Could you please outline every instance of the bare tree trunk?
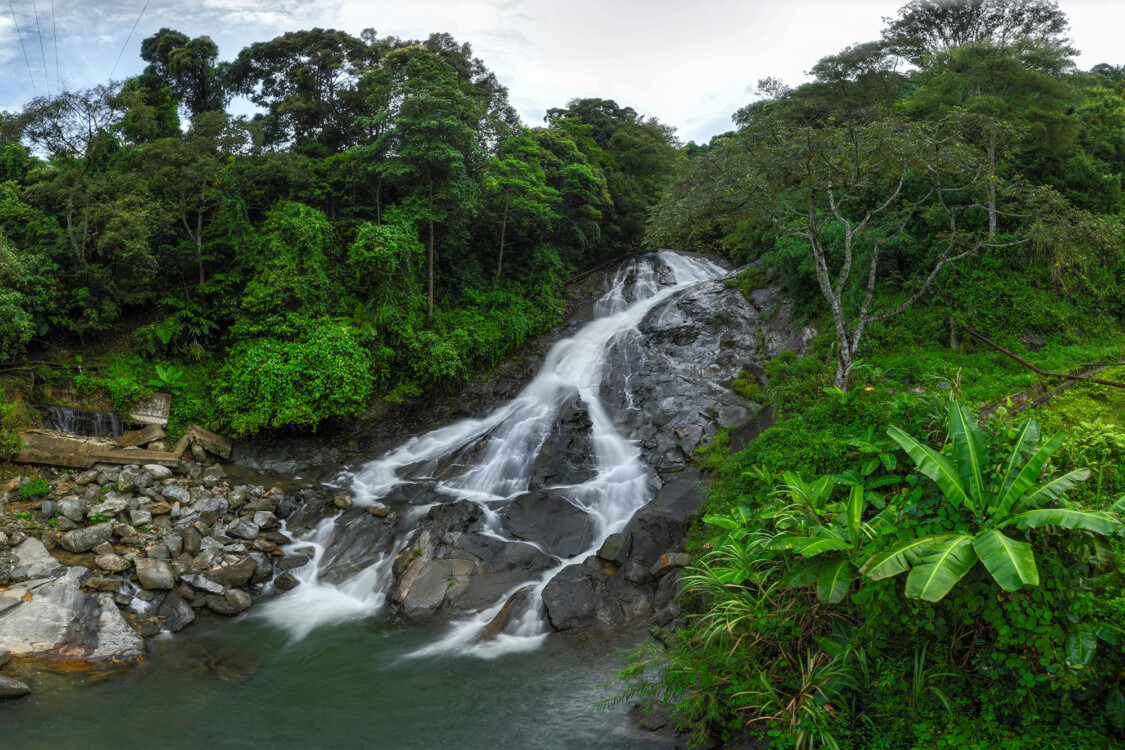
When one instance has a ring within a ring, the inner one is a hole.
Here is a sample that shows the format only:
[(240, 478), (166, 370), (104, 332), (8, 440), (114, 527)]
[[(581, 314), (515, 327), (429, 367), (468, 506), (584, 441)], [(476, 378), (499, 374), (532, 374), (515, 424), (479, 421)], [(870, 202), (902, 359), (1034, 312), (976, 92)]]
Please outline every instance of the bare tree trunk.
[(497, 287), (501, 276), (506, 234), (506, 226), (510, 203), (510, 195), (507, 195), (506, 198), (504, 212), (501, 227), (501, 233), (498, 257), (498, 263), (495, 274), (493, 286), (495, 288)]
[(206, 182), (204, 182), (201, 190), (200, 203), (197, 215), (196, 238), (197, 257), (199, 277), (199, 284), (202, 285), (205, 281), (202, 247), (202, 228), (204, 209), (206, 190)]
[(994, 238), (996, 233), (997, 223), (996, 189), (995, 182), (996, 160), (996, 136), (994, 132), (989, 135), (988, 154), (990, 170), (990, 177), (987, 188), (988, 200), (988, 213), (989, 217), (988, 226), (988, 235), (990, 239)]

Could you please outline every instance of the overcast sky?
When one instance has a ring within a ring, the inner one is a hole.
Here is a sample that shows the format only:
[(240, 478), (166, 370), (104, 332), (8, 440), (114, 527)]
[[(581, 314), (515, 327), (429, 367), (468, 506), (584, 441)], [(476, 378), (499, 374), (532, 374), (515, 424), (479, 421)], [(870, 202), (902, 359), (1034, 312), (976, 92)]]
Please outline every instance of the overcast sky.
[[(15, 13), (0, 2), (0, 109), (18, 110), (34, 93), (55, 92), (59, 87), (82, 88), (107, 81), (121, 51), (114, 77), (118, 79), (141, 72), (140, 41), (166, 26), (193, 36), (210, 35), (219, 46), (221, 59), (233, 59), (244, 46), (293, 30), (318, 27), (340, 29), (356, 35), (369, 26), (381, 35), (423, 39), (432, 32), (449, 32), (460, 42), (467, 42), (510, 90), (510, 98), (528, 125), (541, 125), (545, 110), (577, 97), (607, 97), (676, 127), (682, 139), (702, 142), (730, 128), (732, 111), (752, 100), (756, 80), (775, 75), (791, 85), (807, 80), (805, 73), (819, 58), (853, 43), (879, 38), (883, 17), (894, 15), (901, 0), (395, 0), (151, 0), (141, 16), (146, 0), (11, 0)], [(1125, 0), (1061, 0), (1060, 5), (1071, 20), (1071, 38), (1082, 53), (1077, 64), (1085, 69), (1101, 62), (1125, 64), (1120, 37), (1125, 24)], [(28, 61), (15, 30), (18, 23)]]

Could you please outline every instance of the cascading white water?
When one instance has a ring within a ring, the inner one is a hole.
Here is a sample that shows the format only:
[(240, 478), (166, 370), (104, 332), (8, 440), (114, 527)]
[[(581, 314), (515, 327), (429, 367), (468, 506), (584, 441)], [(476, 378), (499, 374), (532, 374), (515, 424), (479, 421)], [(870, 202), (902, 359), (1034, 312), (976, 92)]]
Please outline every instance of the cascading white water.
[[(452, 499), (466, 498), (483, 508), (485, 532), (509, 540), (499, 522), (499, 513), (514, 499), (528, 490), (532, 469), (557, 420), (560, 408), (577, 394), (591, 419), (590, 442), (594, 452), (595, 472), (590, 480), (564, 488), (565, 498), (594, 517), (596, 529), (592, 546), (571, 558), (559, 560), (559, 565), (533, 584), (532, 600), (538, 604), (543, 587), (563, 566), (594, 553), (609, 535), (622, 529), (633, 514), (652, 498), (653, 490), (638, 447), (619, 434), (599, 397), (607, 351), (617, 339), (635, 330), (650, 309), (682, 288), (725, 273), (717, 264), (664, 251), (657, 256), (672, 282), (662, 287), (656, 264), (650, 255), (619, 270), (610, 289), (595, 305), (596, 318), (571, 338), (558, 342), (549, 352), (539, 372), (517, 397), (482, 419), (464, 420), (414, 438), (367, 465), (351, 480), (355, 503), (369, 506), (408, 480), (398, 474), (404, 467), (423, 465), (455, 454), (487, 437), (479, 456), (458, 476), (434, 483), (434, 489)], [(304, 543), (317, 549), (310, 564), (295, 572), (302, 585), (263, 608), (268, 617), (300, 637), (321, 623), (371, 614), (381, 607), (391, 580), (389, 559), (383, 559), (344, 584), (332, 585), (317, 580), (317, 564), (332, 533), (332, 520), (325, 520)], [(485, 643), (477, 643), (480, 630), (500, 611), (512, 590), (490, 607), (454, 626), (449, 634), (425, 651), (471, 648), (483, 656), (535, 646), (547, 630), (536, 605), (520, 617), (514, 634), (501, 635)], [(408, 536), (414, 529), (403, 527), (401, 533)]]

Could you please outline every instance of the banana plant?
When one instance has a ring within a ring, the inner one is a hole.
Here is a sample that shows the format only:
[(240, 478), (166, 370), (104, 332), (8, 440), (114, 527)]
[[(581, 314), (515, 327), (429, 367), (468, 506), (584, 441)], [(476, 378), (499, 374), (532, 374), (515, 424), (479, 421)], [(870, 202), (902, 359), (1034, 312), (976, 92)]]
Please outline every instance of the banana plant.
[(1015, 435), (1015, 441), (1008, 456), (990, 456), (984, 433), (966, 406), (953, 401), (949, 413), (948, 429), (951, 445), (950, 459), (893, 426), (887, 434), (904, 449), (920, 472), (935, 482), (950, 506), (967, 510), (973, 519), (971, 530), (904, 540), (869, 558), (860, 568), (860, 573), (875, 581), (908, 572), (905, 595), (933, 602), (941, 600), (979, 561), (1006, 592), (1040, 584), (1033, 548), (1027, 541), (1008, 535), (1016, 529), (1023, 538), (1030, 529), (1054, 527), (1101, 537), (1112, 535), (1119, 527), (1120, 518), (1105, 511), (1082, 510), (1057, 506), (1071, 488), (1090, 477), (1089, 469), (1082, 468), (1057, 477), (1042, 477), (1047, 464), (1066, 439), (1060, 430), (1040, 445), (1040, 425), (1034, 420), (1025, 421)]

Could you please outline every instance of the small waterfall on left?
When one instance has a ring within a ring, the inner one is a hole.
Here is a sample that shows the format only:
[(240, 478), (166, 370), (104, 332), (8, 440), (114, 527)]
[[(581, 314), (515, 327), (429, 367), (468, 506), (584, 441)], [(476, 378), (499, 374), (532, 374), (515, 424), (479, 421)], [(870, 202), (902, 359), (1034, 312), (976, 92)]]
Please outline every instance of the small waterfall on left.
[(78, 409), (62, 406), (48, 406), (46, 410), (45, 428), (82, 436), (118, 438), (124, 434), (124, 424), (121, 418), (115, 413), (100, 411)]

